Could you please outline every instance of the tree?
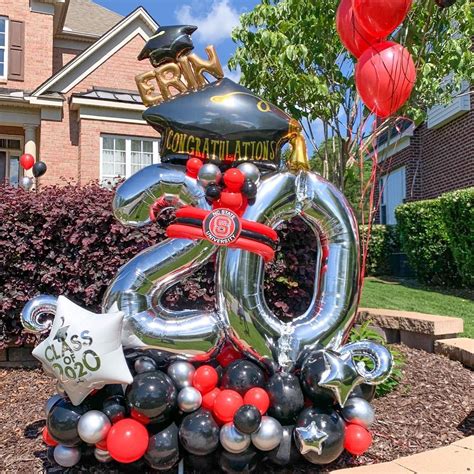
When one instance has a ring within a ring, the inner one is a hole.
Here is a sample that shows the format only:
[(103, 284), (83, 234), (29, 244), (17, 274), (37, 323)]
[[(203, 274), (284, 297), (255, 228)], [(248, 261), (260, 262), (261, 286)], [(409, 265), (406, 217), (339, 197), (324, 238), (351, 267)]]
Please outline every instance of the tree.
[[(324, 176), (343, 190), (349, 173), (354, 175), (353, 164), (359, 162), (361, 170), (378, 136), (393, 127), (395, 119), (377, 120), (363, 105), (356, 91), (353, 76), (355, 60), (343, 47), (336, 32), (335, 17), (339, 0), (261, 0), (254, 10), (241, 16), (240, 25), (233, 32), (233, 39), (239, 46), (228, 64), (231, 69), (241, 68), (241, 83), (278, 105), (300, 121), (320, 163), (319, 168)], [(420, 0), (415, 2), (405, 21), (392, 35), (392, 39), (407, 47), (413, 57), (417, 67), (417, 81), (410, 99), (398, 115), (408, 118), (418, 124), (422, 122), (428, 108), (435, 104), (448, 102), (460, 87), (461, 80), (473, 78), (473, 58), (470, 36), (473, 30), (473, 16), (468, 0), (459, 0), (449, 8), (441, 9), (431, 0)], [(323, 142), (317, 139), (316, 127), (322, 127)], [(359, 184), (362, 197), (367, 184), (362, 180)], [(355, 172), (363, 177), (366, 172)], [(443, 81), (448, 75), (450, 80)]]

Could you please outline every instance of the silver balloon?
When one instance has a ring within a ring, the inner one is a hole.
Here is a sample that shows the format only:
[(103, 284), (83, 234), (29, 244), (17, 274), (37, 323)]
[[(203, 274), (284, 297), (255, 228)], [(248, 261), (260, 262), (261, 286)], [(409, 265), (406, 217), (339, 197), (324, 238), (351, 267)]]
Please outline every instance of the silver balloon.
[(152, 358), (146, 357), (140, 357), (135, 360), (134, 365), (135, 372), (138, 374), (142, 374), (140, 373), (155, 371), (157, 368), (155, 363)]
[(265, 176), (260, 183), (255, 203), (246, 209), (242, 219), (263, 223), (274, 228), (296, 216), (300, 216), (307, 224), (311, 233), (319, 244), (313, 297), (306, 312), (288, 323), (283, 322), (269, 309), (264, 296), (264, 263), (262, 257), (244, 250), (225, 248), (220, 250), (216, 293), (220, 312), (230, 330), (230, 334), (235, 344), (251, 356), (270, 357), (282, 367), (289, 370), (310, 351), (320, 345), (324, 346), (340, 331), (345, 332), (355, 319), (359, 288), (359, 250), (356, 220), (346, 199), (333, 185), (314, 173), (301, 171), (296, 175), (288, 172), (272, 173)]
[(105, 451), (98, 448), (95, 448), (94, 453), (96, 460), (102, 463), (107, 463), (112, 461), (112, 458), (108, 451)]
[(54, 449), (53, 453), (54, 459), (57, 464), (62, 467), (71, 467), (79, 463), (81, 456), (81, 452), (79, 448), (75, 447), (68, 447), (61, 445), (57, 445)]
[(252, 163), (248, 162), (241, 164), (237, 166), (237, 169), (239, 169), (245, 177), (247, 179), (255, 183), (256, 185), (259, 182), (261, 175), (260, 171), (257, 166)]
[(220, 434), (220, 442), (224, 449), (229, 452), (238, 454), (243, 452), (250, 446), (251, 440), (250, 435), (242, 433), (236, 429), (233, 423), (228, 423), (221, 427)]
[(193, 378), (195, 371), (195, 367), (191, 364), (187, 362), (183, 361), (179, 361), (174, 363), (169, 366), (167, 372), (169, 376), (173, 381), (177, 388), (180, 390), (186, 387), (191, 387)]
[(63, 400), (63, 398), (61, 395), (57, 394), (55, 394), (47, 400), (46, 404), (44, 409), (46, 417), (47, 418), (49, 414), (52, 409), (59, 401)]
[(111, 423), (108, 417), (100, 411), (96, 410), (90, 410), (80, 417), (77, 428), (79, 436), (84, 442), (91, 444), (95, 444), (105, 439), (111, 427)]
[(199, 170), (198, 175), (198, 181), (201, 186), (206, 187), (210, 184), (214, 183), (218, 185), (222, 178), (222, 173), (218, 166), (211, 163), (207, 163), (202, 166)]
[(30, 191), (33, 186), (34, 182), (32, 178), (30, 177), (25, 176), (20, 179), (20, 185), (24, 190), (29, 191)]
[(262, 451), (269, 451), (277, 447), (281, 441), (283, 433), (283, 429), (280, 423), (274, 418), (267, 416), (263, 416), (261, 423), (257, 431), (251, 434), (251, 441), (256, 448)]
[(374, 410), (370, 403), (363, 398), (353, 397), (348, 400), (342, 410), (342, 416), (347, 422), (361, 425), (367, 428), (373, 423), (375, 419)]
[(370, 359), (372, 361), (373, 369), (368, 369), (363, 362), (359, 362), (355, 365), (358, 372), (364, 379), (364, 383), (375, 385), (382, 383), (386, 378), (390, 376), (393, 364), (393, 358), (389, 350), (384, 346), (375, 342), (366, 340), (367, 341), (359, 341), (344, 345), (339, 351), (341, 355), (350, 354), (352, 358), (356, 357), (360, 358), (362, 357)]
[(201, 406), (202, 400), (202, 395), (198, 390), (193, 387), (185, 387), (179, 391), (177, 399), (177, 403), (180, 410), (186, 413), (192, 412), (196, 410)]
[(20, 317), (22, 324), (27, 332), (36, 333), (42, 333), (47, 332), (51, 328), (52, 322), (56, 313), (57, 303), (57, 297), (46, 295), (39, 295), (28, 301), (28, 303), (23, 308), (20, 314)]
[[(104, 297), (103, 308), (105, 312), (121, 310), (125, 312), (123, 335), (122, 342), (125, 348), (151, 347), (176, 353), (186, 359), (209, 357), (218, 352), (224, 340), (224, 327), (216, 311), (205, 311), (186, 309), (179, 311), (173, 311), (163, 306), (162, 297), (167, 289), (189, 276), (210, 260), (218, 249), (211, 242), (183, 239), (168, 239), (143, 251), (122, 267), (108, 288)], [(203, 209), (210, 210), (203, 189), (196, 180), (186, 175), (184, 168), (167, 164), (151, 165), (134, 174), (117, 189), (113, 205), (115, 215), (123, 224), (138, 227), (150, 223), (150, 206), (158, 213), (166, 208), (178, 208), (185, 205), (191, 205)]]

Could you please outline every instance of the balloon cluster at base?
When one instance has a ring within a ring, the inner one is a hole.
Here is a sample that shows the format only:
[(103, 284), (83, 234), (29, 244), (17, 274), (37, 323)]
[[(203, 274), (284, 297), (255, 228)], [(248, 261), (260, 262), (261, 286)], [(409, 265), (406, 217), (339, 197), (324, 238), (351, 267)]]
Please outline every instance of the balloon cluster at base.
[(156, 470), (169, 470), (183, 460), (185, 468), (198, 470), (199, 463), (217, 462), (221, 470), (228, 472), (251, 472), (261, 462), (269, 461), (279, 467), (305, 461), (317, 465), (329, 464), (338, 458), (345, 450), (354, 455), (362, 455), (370, 446), (373, 439), (369, 429), (374, 420), (374, 411), (370, 403), (374, 393), (374, 385), (366, 385), (358, 374), (351, 374), (350, 364), (337, 349), (317, 350), (309, 356), (298, 374), (273, 371), (246, 358), (231, 346), (226, 346), (218, 356), (204, 364), (177, 360), (172, 354), (154, 350), (126, 351), (125, 356), (129, 370), (133, 377), (130, 385), (110, 384), (92, 392), (79, 404), (74, 405), (66, 395), (53, 395), (44, 406), (47, 420), (42, 439), (51, 448), (55, 463), (63, 467), (70, 467), (81, 462), (81, 456), (90, 455), (91, 446), (97, 463), (131, 464), (139, 461)]

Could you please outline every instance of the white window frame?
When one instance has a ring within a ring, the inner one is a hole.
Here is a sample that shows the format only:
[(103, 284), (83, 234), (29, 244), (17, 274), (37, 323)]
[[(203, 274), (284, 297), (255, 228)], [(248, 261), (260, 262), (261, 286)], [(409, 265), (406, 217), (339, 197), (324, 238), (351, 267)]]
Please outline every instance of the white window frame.
[(0, 49), (4, 49), (4, 74), (0, 76), (0, 80), (5, 81), (7, 80), (8, 76), (8, 63), (9, 41), (9, 18), (5, 16), (1, 15), (0, 14), (0, 19), (6, 20), (5, 21), (5, 44), (4, 46), (0, 46)]
[[(402, 165), (379, 177), (379, 193), (381, 193), (379, 214), (380, 216), (380, 223), (386, 225), (394, 225), (394, 223), (389, 224), (389, 207), (388, 209), (389, 202), (389, 198), (388, 194), (390, 189), (390, 176), (398, 172), (402, 172), (402, 186), (401, 190), (402, 200), (400, 204), (405, 203), (406, 199), (406, 177), (407, 169), (406, 165)], [(383, 219), (383, 213), (382, 208), (385, 207), (385, 219)], [(396, 218), (394, 215), (395, 225), (396, 223)]]
[(131, 144), (132, 140), (137, 140), (151, 142), (153, 143), (153, 153), (152, 164), (160, 163), (159, 147), (160, 139), (158, 138), (143, 137), (139, 136), (124, 135), (109, 133), (104, 133), (100, 135), (100, 182), (107, 180), (114, 179), (108, 176), (104, 178), (103, 171), (103, 142), (104, 138), (125, 139), (125, 154), (126, 152), (125, 161), (126, 164), (125, 169), (125, 179), (128, 178), (132, 175), (131, 170)]
[[(7, 159), (6, 168), (6, 174), (5, 179), (10, 180), (10, 155), (14, 154), (14, 155), (18, 154), (20, 158), (24, 151), (24, 137), (19, 135), (7, 135), (1, 134), (0, 137), (1, 140), (5, 139), (8, 140), (16, 140), (20, 141), (20, 147), (17, 149), (4, 148), (0, 147), (0, 151), (6, 152), (6, 161)], [(19, 178), (23, 177), (23, 169), (20, 165), (19, 170)]]

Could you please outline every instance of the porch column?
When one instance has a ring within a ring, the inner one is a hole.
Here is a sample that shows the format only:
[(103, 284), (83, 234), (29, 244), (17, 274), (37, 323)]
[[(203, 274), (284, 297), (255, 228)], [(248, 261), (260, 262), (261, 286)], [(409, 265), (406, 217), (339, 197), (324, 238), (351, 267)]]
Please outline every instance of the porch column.
[[(25, 134), (25, 139), (24, 154), (31, 154), (34, 158), (36, 163), (37, 155), (36, 134), (37, 130), (37, 126), (26, 125), (28, 126), (24, 126)], [(24, 175), (26, 176), (33, 177), (32, 169), (28, 170), (24, 170)]]

